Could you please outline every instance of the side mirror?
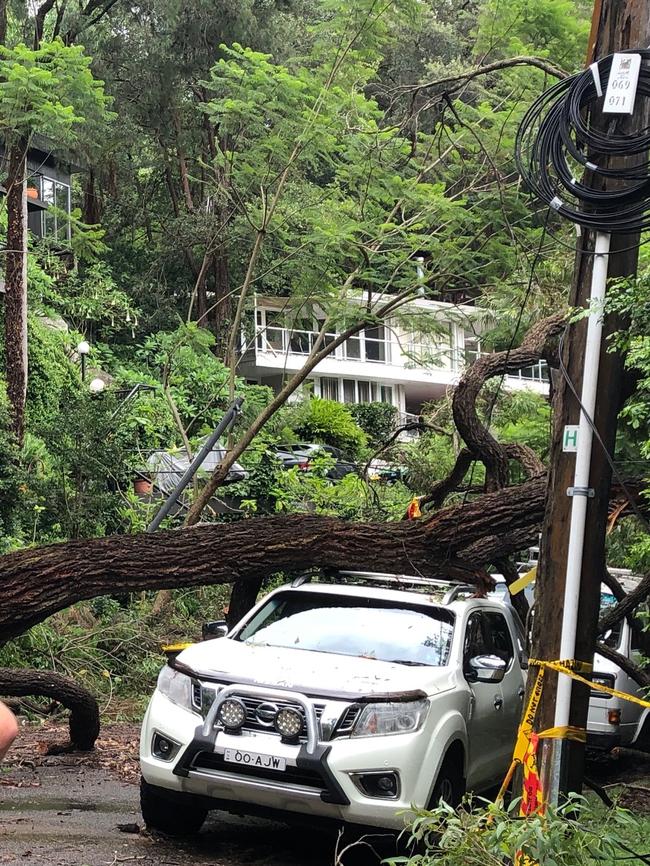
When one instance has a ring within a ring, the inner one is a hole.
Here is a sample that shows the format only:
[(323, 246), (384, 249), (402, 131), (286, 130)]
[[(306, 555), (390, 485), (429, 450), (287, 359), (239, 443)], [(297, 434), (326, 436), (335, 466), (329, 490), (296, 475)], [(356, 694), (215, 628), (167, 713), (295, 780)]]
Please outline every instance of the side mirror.
[(474, 682), (499, 683), (503, 680), (507, 667), (507, 662), (500, 657), (495, 655), (484, 655), (470, 658), (467, 675), (468, 680)]
[(229, 629), (225, 620), (219, 620), (217, 621), (211, 621), (202, 624), (202, 640), (208, 640), (223, 637), (228, 633)]

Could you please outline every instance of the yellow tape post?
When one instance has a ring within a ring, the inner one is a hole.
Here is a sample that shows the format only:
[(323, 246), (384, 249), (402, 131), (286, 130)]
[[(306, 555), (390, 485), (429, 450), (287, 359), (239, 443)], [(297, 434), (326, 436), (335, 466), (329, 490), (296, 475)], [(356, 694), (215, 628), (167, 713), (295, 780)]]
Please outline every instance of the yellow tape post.
[(538, 735), (538, 739), (567, 739), (579, 742), (586, 742), (586, 729), (573, 726), (558, 726), (541, 731)]
[(505, 794), (517, 767), (524, 764), (530, 744), (531, 737), (533, 733), (533, 727), (543, 689), (544, 669), (540, 667), (524, 714), (519, 728), (511, 764), (497, 796), (497, 802), (503, 801)]

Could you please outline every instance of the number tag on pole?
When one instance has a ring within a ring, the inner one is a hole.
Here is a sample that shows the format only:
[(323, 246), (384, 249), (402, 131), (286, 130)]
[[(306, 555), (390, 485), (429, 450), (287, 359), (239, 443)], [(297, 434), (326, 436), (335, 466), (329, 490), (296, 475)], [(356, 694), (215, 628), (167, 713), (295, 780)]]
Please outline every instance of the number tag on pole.
[(632, 53), (614, 53), (603, 108), (603, 113), (620, 114), (633, 114), (641, 61), (641, 55)]

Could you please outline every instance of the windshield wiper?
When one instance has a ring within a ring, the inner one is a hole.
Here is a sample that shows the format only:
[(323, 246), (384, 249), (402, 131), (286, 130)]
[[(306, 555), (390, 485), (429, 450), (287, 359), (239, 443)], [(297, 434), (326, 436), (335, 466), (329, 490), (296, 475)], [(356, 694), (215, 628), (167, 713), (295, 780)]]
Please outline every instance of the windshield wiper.
[(426, 663), (411, 660), (399, 659), (391, 659), (387, 661), (390, 663), (395, 663), (410, 666), (426, 666)]

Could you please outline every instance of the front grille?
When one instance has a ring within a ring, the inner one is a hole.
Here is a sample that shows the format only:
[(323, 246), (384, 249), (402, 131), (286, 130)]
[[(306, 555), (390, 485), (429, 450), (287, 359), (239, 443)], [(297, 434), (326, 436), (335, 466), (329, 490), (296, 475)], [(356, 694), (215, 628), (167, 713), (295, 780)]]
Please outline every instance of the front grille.
[[(264, 733), (279, 736), (273, 727), (274, 707), (278, 709), (286, 707), (290, 707), (297, 710), (303, 718), (303, 727), (299, 738), (303, 743), (306, 739), (306, 724), (302, 707), (292, 699), (280, 700), (272, 700), (235, 694), (235, 696), (245, 704), (247, 717), (242, 730), (253, 733)], [(322, 717), (326, 704), (315, 702), (314, 707), (319, 727), (318, 736), (320, 740), (347, 736), (351, 734), (363, 708), (358, 704), (349, 705), (344, 711), (332, 730), (332, 721), (328, 720), (323, 731)], [(195, 680), (192, 685), (192, 704), (205, 718), (222, 685), (210, 686)], [(257, 714), (262, 706), (262, 718)], [(267, 710), (265, 717), (263, 711)]]
[[(301, 740), (306, 739), (306, 724), (304, 712), (300, 705), (290, 700), (276, 700), (270, 701), (265, 699), (243, 696), (241, 698), (246, 708), (247, 718), (243, 727), (244, 731), (276, 734), (273, 724), (273, 715), (272, 706), (278, 709), (289, 707), (298, 711), (303, 718), (303, 725), (300, 735)], [(319, 725), (319, 738), (323, 738), (320, 729), (320, 721), (324, 708), (324, 704), (315, 704), (314, 708)]]
[(274, 781), (287, 784), (300, 785), (319, 790), (325, 789), (325, 783), (321, 774), (317, 771), (287, 765), (285, 771), (245, 766), (225, 761), (223, 755), (204, 751), (197, 754), (192, 763), (193, 768), (199, 770), (212, 770), (242, 776)]
[[(306, 740), (306, 723), (303, 708), (292, 700), (271, 700), (234, 694), (233, 697), (237, 698), (243, 702), (246, 708), (247, 718), (242, 730), (255, 733), (265, 733), (279, 736), (273, 726), (274, 715), (277, 710), (286, 707), (290, 707), (297, 710), (303, 718), (303, 725), (300, 737), (301, 742)], [(194, 681), (192, 689), (192, 702), (195, 707), (200, 710), (205, 718), (216, 696), (216, 689)], [(325, 704), (320, 703), (313, 705), (319, 726), (318, 736), (322, 739), (322, 732), (320, 728), (320, 722)], [(258, 715), (259, 708), (262, 707), (262, 713)], [(218, 685), (217, 689), (223, 687)]]
[(341, 736), (350, 735), (361, 712), (361, 706), (357, 705), (351, 705), (343, 714), (336, 727), (334, 732), (334, 736)]

